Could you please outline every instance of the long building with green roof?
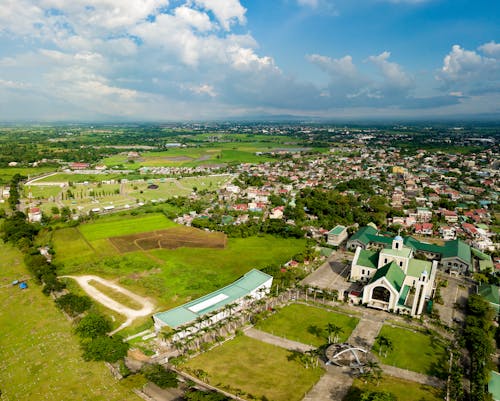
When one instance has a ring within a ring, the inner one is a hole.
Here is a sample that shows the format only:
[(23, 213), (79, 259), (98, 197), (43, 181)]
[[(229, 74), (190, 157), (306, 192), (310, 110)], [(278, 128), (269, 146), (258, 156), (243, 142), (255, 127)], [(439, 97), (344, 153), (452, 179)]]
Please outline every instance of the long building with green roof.
[(231, 284), (204, 296), (167, 311), (154, 314), (153, 318), (156, 331), (160, 331), (163, 327), (167, 327), (175, 331), (176, 339), (183, 338), (230, 316), (232, 314), (242, 309), (248, 302), (252, 302), (265, 296), (269, 293), (272, 283), (273, 277), (257, 269), (253, 269)]
[(437, 261), (432, 262), (415, 259), (413, 248), (405, 246), (402, 236), (397, 236), (391, 240), (391, 245), (376, 251), (357, 247), (351, 267), (350, 280), (364, 284), (361, 299), (363, 303), (370, 307), (418, 316), (422, 313), (425, 303), (432, 295), (437, 267)]

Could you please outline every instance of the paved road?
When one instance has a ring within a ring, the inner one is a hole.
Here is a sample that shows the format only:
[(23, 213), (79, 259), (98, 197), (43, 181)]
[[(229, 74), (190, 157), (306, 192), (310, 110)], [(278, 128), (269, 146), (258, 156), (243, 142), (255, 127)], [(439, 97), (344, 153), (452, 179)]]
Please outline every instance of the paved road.
[(307, 393), (303, 399), (303, 401), (328, 401), (332, 400), (339, 401), (343, 399), (352, 385), (353, 380), (352, 371), (350, 368), (343, 368), (335, 366), (326, 366), (326, 372), (311, 390)]
[(309, 351), (315, 349), (315, 347), (305, 344), (280, 337), (258, 330), (254, 328), (249, 328), (245, 330), (245, 334), (249, 337), (290, 350), (293, 350), (303, 352)]
[(403, 369), (388, 365), (380, 364), (380, 366), (385, 374), (386, 374), (403, 379), (410, 381), (417, 382), (421, 384), (429, 385), (435, 387), (443, 387), (445, 383), (441, 380), (435, 377), (429, 376), (415, 372)]

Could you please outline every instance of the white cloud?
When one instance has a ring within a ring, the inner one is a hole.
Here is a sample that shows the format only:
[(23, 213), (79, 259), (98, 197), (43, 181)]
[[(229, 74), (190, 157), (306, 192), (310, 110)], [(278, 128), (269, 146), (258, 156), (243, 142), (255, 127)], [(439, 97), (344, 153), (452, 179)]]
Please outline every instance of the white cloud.
[(355, 66), (352, 61), (352, 58), (349, 54), (339, 59), (335, 59), (317, 54), (307, 55), (308, 60), (319, 67), (324, 71), (330, 74), (332, 77), (337, 75), (339, 78), (346, 77), (353, 77), (357, 76), (358, 72)]
[(409, 75), (405, 73), (400, 65), (396, 63), (388, 61), (391, 54), (391, 53), (386, 51), (376, 56), (369, 56), (367, 60), (371, 62), (379, 68), (387, 84), (394, 87), (407, 88), (411, 87), (413, 84), (413, 82)]
[(239, 0), (194, 0), (196, 4), (197, 4), (212, 12), (215, 16), (223, 28), (227, 31), (229, 31), (231, 26), (236, 22), (241, 24), (245, 24), (246, 20), (245, 16), (246, 10), (240, 3)]
[(500, 57), (500, 43), (497, 43), (493, 41), (490, 42), (482, 45), (478, 48), (478, 49), (489, 56), (498, 57)]

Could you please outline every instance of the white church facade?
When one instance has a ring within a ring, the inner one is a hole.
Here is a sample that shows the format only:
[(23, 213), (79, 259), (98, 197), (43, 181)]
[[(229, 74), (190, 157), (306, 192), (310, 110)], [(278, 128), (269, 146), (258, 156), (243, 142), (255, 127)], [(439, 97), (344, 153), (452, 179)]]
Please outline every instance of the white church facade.
[(401, 236), (397, 236), (393, 239), (391, 247), (386, 248), (379, 251), (370, 251), (357, 246), (351, 268), (350, 280), (363, 283), (362, 302), (369, 307), (400, 313), (408, 314), (412, 316), (420, 316), (424, 308), (425, 303), (432, 295), (437, 270), (438, 262), (415, 259), (413, 253), (413, 248), (405, 247)]

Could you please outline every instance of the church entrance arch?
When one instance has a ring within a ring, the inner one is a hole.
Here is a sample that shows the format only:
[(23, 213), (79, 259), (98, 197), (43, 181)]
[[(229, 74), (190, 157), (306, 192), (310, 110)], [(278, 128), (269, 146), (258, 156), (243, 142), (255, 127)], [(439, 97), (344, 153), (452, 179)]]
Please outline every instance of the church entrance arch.
[(390, 295), (391, 297), (390, 291), (386, 288), (382, 286), (378, 286), (373, 289), (372, 295), (372, 299), (378, 301), (387, 302), (387, 304), (390, 300)]

